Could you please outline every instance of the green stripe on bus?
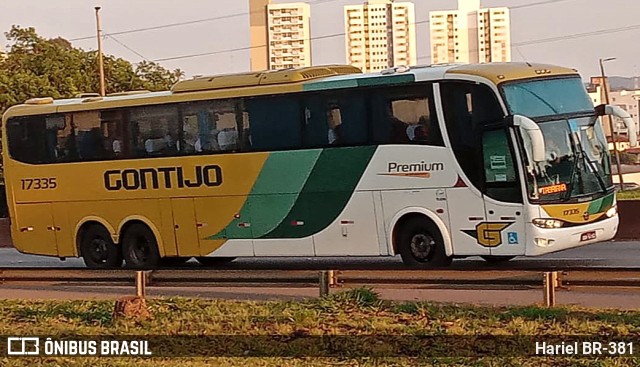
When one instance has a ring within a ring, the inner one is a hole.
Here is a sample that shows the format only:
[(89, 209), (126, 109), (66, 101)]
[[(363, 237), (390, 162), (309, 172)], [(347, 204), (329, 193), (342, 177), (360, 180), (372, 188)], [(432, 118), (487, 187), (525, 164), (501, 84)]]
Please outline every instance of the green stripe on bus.
[(415, 82), (415, 76), (412, 74), (403, 74), (401, 75), (382, 76), (374, 77), (367, 77), (348, 79), (343, 79), (326, 81), (312, 82), (303, 85), (303, 91), (316, 91), (336, 89), (353, 88), (361, 87), (380, 86), (399, 84), (411, 83)]
[[(224, 238), (241, 239), (260, 237), (276, 228), (290, 211), (322, 152), (321, 149), (291, 152), (274, 152), (270, 154), (264, 165), (248, 198), (240, 212), (240, 218), (234, 219), (223, 230), (207, 239), (220, 239)], [(238, 224), (244, 222), (251, 222), (251, 230), (239, 229)]]
[(327, 149), (323, 151), (296, 202), (290, 212), (278, 227), (260, 238), (300, 238), (310, 236), (321, 231), (331, 224), (343, 210), (349, 200), (376, 150), (375, 146)]
[(614, 194), (610, 194), (612, 195), (609, 195), (594, 201), (590, 204), (587, 210), (588, 214), (594, 214), (602, 212), (607, 210), (613, 205), (614, 199)]

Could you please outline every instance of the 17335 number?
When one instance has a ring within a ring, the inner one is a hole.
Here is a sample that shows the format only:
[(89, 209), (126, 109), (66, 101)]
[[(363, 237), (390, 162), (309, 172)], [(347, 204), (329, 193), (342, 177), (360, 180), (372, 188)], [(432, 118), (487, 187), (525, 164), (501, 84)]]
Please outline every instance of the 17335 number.
[(56, 178), (30, 178), (28, 179), (21, 179), (22, 190), (48, 190), (57, 188), (57, 183)]

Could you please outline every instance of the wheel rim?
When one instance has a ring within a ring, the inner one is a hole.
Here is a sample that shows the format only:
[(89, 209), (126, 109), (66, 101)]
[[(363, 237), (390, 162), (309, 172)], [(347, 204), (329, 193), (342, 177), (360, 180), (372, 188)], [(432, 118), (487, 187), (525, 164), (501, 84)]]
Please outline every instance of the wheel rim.
[(411, 252), (415, 259), (421, 262), (425, 262), (429, 260), (433, 253), (435, 246), (435, 241), (432, 237), (427, 234), (417, 234), (412, 237), (410, 246)]
[(141, 236), (137, 236), (134, 240), (134, 242), (131, 248), (130, 254), (132, 259), (136, 264), (141, 265), (146, 264), (149, 258), (150, 254), (150, 246), (149, 242), (145, 237)]
[(91, 241), (90, 252), (90, 258), (94, 263), (98, 264), (102, 264), (107, 262), (109, 255), (109, 244), (105, 239), (101, 238), (95, 238)]

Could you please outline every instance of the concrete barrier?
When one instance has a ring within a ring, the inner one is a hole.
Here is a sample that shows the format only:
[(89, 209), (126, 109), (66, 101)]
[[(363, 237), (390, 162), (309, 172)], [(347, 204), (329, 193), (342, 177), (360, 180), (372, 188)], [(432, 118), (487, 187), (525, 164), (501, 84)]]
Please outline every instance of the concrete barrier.
[(619, 228), (615, 240), (624, 241), (636, 240), (640, 239), (640, 200), (626, 200), (622, 201), (617, 201), (620, 220)]
[(12, 244), (10, 228), (10, 222), (9, 218), (0, 218), (0, 248), (8, 248), (13, 247)]

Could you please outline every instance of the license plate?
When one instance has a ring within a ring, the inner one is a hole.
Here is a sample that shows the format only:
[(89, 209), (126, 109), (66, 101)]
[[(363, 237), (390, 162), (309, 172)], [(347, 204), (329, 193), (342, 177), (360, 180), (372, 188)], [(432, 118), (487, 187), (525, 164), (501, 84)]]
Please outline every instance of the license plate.
[(581, 241), (587, 241), (591, 240), (596, 239), (596, 232), (594, 231), (589, 231), (591, 232), (586, 232), (581, 234)]

